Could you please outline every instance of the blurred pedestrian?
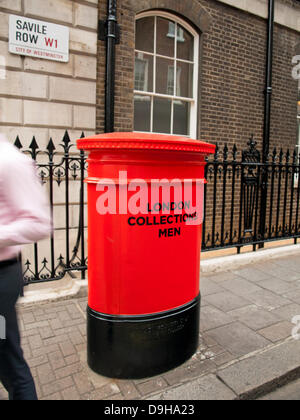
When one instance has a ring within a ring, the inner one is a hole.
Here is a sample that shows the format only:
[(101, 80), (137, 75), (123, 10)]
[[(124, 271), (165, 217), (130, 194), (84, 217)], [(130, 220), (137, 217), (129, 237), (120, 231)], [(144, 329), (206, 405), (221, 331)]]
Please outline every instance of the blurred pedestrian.
[(22, 287), (22, 268), (19, 260), (20, 246), (26, 244), (33, 243), (48, 236), (51, 230), (50, 212), (45, 195), (35, 170), (34, 162), (12, 145), (0, 133), (0, 320), (5, 336), (0, 337), (0, 380), (7, 391), (11, 400), (37, 400), (36, 388), (29, 368), (24, 358), (20, 340), (20, 336), (15, 306)]

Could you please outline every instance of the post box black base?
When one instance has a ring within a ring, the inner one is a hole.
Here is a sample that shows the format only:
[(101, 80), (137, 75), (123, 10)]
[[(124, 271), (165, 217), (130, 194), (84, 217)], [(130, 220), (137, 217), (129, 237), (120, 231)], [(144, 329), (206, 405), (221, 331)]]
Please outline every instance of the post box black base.
[(188, 360), (197, 350), (199, 337), (200, 295), (191, 302), (181, 307), (163, 313), (141, 316), (112, 316), (96, 312), (88, 307), (88, 364), (92, 370), (104, 376), (121, 379), (139, 379), (154, 376), (174, 368)]

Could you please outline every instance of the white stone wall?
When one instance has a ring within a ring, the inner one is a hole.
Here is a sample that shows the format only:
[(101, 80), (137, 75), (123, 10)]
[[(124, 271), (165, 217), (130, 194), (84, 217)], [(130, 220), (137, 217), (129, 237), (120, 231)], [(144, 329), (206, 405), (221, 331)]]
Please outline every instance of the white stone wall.
[[(41, 149), (45, 149), (51, 136), (58, 151), (62, 151), (59, 145), (67, 129), (73, 142), (80, 137), (83, 130), (88, 135), (94, 134), (96, 127), (96, 84), (97, 48), (98, 0), (0, 0), (0, 132), (5, 133), (12, 143), (18, 134), (24, 147), (28, 147), (34, 135)], [(66, 26), (70, 28), (70, 59), (68, 63), (64, 63), (10, 54), (8, 43), (10, 14), (18, 15)], [(55, 264), (61, 252), (65, 257), (65, 228), (66, 224), (65, 207), (65, 182), (59, 188), (55, 182), (54, 191)], [(72, 250), (76, 242), (79, 218), (79, 182), (70, 182), (70, 246)], [(39, 244), (39, 270), (45, 256), (50, 262), (50, 242), (48, 238)], [(23, 263), (28, 259), (33, 263), (33, 246), (29, 245), (23, 248)], [(38, 162), (46, 158), (40, 155)], [(45, 189), (49, 192), (49, 185), (45, 185)], [(77, 152), (74, 147), (71, 151)], [(85, 227), (87, 221), (85, 216)]]
[[(0, 131), (5, 133), (12, 142), (18, 134), (24, 146), (28, 146), (34, 134), (41, 148), (45, 147), (51, 136), (56, 144), (60, 143), (65, 130), (68, 129), (72, 140), (80, 137), (82, 130), (88, 135), (95, 133), (96, 121), (96, 62), (97, 50), (98, 0), (0, 0), (0, 71), (5, 64), (5, 78), (0, 78)], [(64, 63), (10, 54), (8, 51), (9, 15), (14, 14), (70, 27), (70, 59), (68, 63)]]
[[(275, 1), (274, 22), (278, 24), (293, 30), (300, 31), (300, 11), (291, 5), (282, 3), (280, 0)], [(268, 17), (268, 0), (217, 0), (220, 2), (237, 8), (260, 17), (267, 19)]]

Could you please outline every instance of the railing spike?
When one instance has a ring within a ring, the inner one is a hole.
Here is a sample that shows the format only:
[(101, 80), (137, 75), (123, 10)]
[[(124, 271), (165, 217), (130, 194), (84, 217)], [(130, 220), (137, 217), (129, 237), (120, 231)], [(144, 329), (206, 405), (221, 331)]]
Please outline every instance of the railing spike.
[(23, 148), (23, 145), (21, 144), (19, 136), (17, 136), (15, 142), (14, 141), (14, 146), (18, 148), (19, 150)]
[(283, 150), (281, 147), (279, 155), (279, 162), (282, 163), (284, 152), (283, 154)]
[(296, 149), (294, 149), (293, 156), (293, 165), (296, 165), (297, 163), (297, 153)]
[(37, 151), (39, 148), (39, 147), (36, 140), (35, 136), (34, 135), (31, 143), (29, 147), (31, 150), (32, 157), (35, 161), (37, 155)]
[(217, 142), (216, 145), (214, 157), (214, 160), (217, 161), (218, 161), (219, 157), (219, 146)]
[(237, 152), (238, 150), (236, 145), (235, 142), (232, 149), (232, 154), (234, 162), (235, 161), (237, 157)]
[(69, 143), (71, 142), (69, 134), (67, 130), (66, 130), (64, 135), (63, 140), (62, 140), (65, 145), (68, 146)]
[(228, 155), (228, 149), (229, 151), (227, 144), (226, 142), (223, 150), (223, 160), (226, 161), (227, 161)]
[(53, 153), (56, 149), (52, 139), (51, 137), (50, 140), (47, 146), (47, 149), (50, 155), (53, 155)]

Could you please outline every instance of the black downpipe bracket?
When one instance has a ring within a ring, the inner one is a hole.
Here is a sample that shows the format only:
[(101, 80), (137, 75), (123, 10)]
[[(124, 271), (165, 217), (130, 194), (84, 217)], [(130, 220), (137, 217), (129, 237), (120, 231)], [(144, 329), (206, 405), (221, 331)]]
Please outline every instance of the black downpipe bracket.
[[(267, 46), (266, 69), (266, 78), (265, 97), (264, 120), (263, 145), (262, 163), (266, 163), (268, 160), (270, 137), (271, 108), (272, 90), (272, 80), (273, 58), (273, 45), (274, 23), (274, 16), (275, 0), (269, 0), (268, 7), (268, 25)], [(261, 201), (260, 212), (260, 227), (259, 232), (261, 238), (264, 238), (265, 231), (266, 215), (267, 192), (268, 176), (267, 169), (263, 170), (262, 179)], [(260, 244), (260, 249), (264, 244)]]
[(114, 132), (115, 104), (115, 68), (116, 46), (120, 41), (120, 29), (117, 23), (117, 0), (107, 0), (107, 21), (99, 21), (99, 40), (106, 41), (106, 70), (105, 93), (105, 133)]

